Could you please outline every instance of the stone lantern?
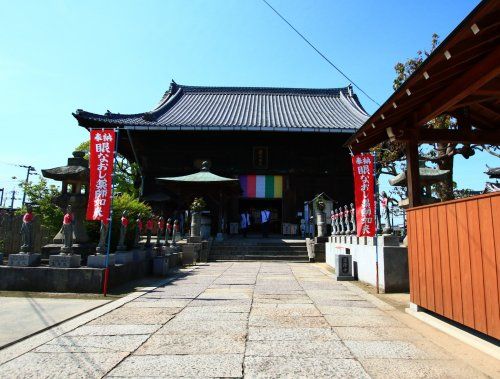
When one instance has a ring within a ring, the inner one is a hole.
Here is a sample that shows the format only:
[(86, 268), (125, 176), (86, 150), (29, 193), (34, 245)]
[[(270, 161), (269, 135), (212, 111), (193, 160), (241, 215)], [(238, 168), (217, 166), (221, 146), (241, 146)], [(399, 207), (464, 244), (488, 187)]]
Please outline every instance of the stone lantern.
[[(88, 199), (87, 191), (89, 186), (90, 172), (88, 166), (88, 162), (84, 157), (85, 153), (81, 151), (74, 151), (72, 157), (68, 158), (68, 164), (65, 166), (42, 170), (43, 176), (47, 178), (62, 182), (61, 194), (54, 199), (54, 203), (65, 212), (69, 204), (73, 214), (74, 221), (73, 230), (73, 243), (72, 248), (74, 253), (87, 255), (91, 252), (92, 248), (89, 244), (89, 240), (84, 223)], [(62, 228), (54, 238), (52, 244), (47, 245), (42, 248), (43, 255), (57, 254), (60, 252), (63, 242), (63, 233)]]

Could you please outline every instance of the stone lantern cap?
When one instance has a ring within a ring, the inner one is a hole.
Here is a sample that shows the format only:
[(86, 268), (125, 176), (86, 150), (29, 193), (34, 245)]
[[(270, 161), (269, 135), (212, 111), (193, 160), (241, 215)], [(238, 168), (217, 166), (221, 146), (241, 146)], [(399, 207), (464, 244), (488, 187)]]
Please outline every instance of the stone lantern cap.
[(90, 177), (90, 171), (88, 167), (88, 161), (84, 157), (86, 152), (80, 151), (73, 152), (73, 157), (68, 158), (68, 164), (65, 166), (47, 169), (42, 169), (42, 173), (44, 177), (58, 181), (66, 181), (70, 180), (73, 181), (88, 182)]

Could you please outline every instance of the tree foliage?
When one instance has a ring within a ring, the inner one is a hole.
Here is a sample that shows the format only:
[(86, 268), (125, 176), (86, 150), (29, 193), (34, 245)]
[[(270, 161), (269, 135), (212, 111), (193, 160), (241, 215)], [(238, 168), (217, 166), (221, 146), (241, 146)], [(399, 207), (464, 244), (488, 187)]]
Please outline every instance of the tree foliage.
[[(124, 194), (131, 194), (134, 198), (139, 198), (139, 189), (141, 181), (139, 169), (138, 165), (133, 162), (129, 162), (125, 157), (120, 154), (118, 154), (115, 167), (115, 188), (116, 192)], [(85, 158), (89, 160), (90, 141), (85, 141), (76, 147), (76, 150), (86, 152)]]
[(127, 211), (127, 217), (129, 221), (126, 236), (126, 243), (129, 248), (133, 246), (135, 228), (137, 219), (140, 213), (142, 220), (147, 218), (152, 214), (152, 210), (150, 206), (140, 201), (132, 195), (124, 192), (123, 194), (114, 198), (113, 203), (113, 214), (112, 237), (111, 244), (112, 248), (116, 247), (118, 240), (121, 222), (121, 218), (124, 211)]
[[(428, 162), (435, 168), (443, 170), (449, 170), (449, 173), (444, 181), (432, 186), (432, 193), (443, 201), (453, 199), (456, 195), (463, 196), (471, 191), (469, 190), (457, 190), (453, 179), (454, 157), (459, 154), (467, 159), (475, 153), (475, 150), (485, 151), (495, 156), (500, 157), (500, 149), (498, 146), (484, 145), (474, 145), (451, 143), (434, 143), (436, 144), (421, 145), (419, 151), (419, 156), (421, 160)], [(378, 174), (386, 174), (394, 176), (406, 168), (404, 161), (406, 157), (405, 148), (405, 144), (398, 141), (386, 141), (371, 149), (377, 153), (378, 168), (377, 166)], [(393, 84), (394, 90), (397, 90), (435, 49), (439, 44), (439, 35), (433, 34), (431, 40), (431, 46), (429, 51), (425, 50), (419, 50), (415, 56), (403, 62), (397, 62), (394, 67), (396, 75)], [(457, 128), (457, 120), (447, 114), (443, 114), (428, 122), (425, 128), (440, 129), (453, 129)]]
[(63, 212), (53, 201), (56, 197), (60, 195), (60, 192), (55, 185), (48, 185), (46, 179), (42, 178), (38, 183), (29, 182), (27, 183), (23, 182), (18, 185), (25, 191), (29, 203), (33, 205), (35, 215), (41, 219), (41, 225), (49, 230), (51, 234), (55, 235), (59, 230), (62, 224)]

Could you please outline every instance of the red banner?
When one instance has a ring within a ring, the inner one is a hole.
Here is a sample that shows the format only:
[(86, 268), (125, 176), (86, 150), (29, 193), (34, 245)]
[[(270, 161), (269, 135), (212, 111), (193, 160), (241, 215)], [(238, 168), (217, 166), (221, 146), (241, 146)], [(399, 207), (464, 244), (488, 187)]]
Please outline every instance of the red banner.
[(352, 157), (352, 161), (354, 181), (356, 212), (356, 228), (358, 237), (366, 236), (371, 237), (375, 235), (376, 227), (376, 222), (374, 190), (374, 158), (372, 154), (360, 154)]
[(112, 178), (114, 158), (115, 140), (115, 131), (112, 129), (103, 129), (99, 130), (91, 130), (90, 135), (90, 183), (88, 205), (86, 216), (87, 220), (103, 220), (107, 221), (109, 219), (112, 189)]

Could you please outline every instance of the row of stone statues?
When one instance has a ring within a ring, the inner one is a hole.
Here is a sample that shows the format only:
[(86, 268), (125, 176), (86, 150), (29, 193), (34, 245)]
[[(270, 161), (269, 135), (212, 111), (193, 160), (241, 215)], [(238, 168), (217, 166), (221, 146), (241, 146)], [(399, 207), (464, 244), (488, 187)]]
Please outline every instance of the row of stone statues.
[[(161, 247), (162, 245), (161, 240), (164, 239), (164, 246), (168, 246), (171, 239), (171, 246), (175, 246), (176, 237), (180, 231), (179, 221), (168, 218), (166, 224), (164, 218), (160, 216), (157, 221), (156, 242), (155, 247)], [(129, 223), (128, 216), (128, 212), (124, 211), (122, 214), (119, 239), (117, 249), (118, 251), (122, 251), (126, 250), (125, 239), (126, 233)], [(97, 254), (101, 254), (105, 252), (109, 233), (108, 224), (106, 221), (101, 221), (101, 225), (99, 242), (96, 250)], [(142, 216), (143, 215), (139, 214), (135, 224), (134, 247), (138, 249), (141, 236), (144, 230), (143, 227), (144, 226)], [(154, 225), (153, 217), (151, 216), (147, 218), (145, 230), (146, 232), (146, 240), (145, 247), (151, 247), (151, 242)]]
[[(173, 245), (175, 245), (176, 236), (180, 233), (179, 221), (168, 218), (165, 224), (164, 217), (159, 217), (157, 223), (156, 246), (162, 246), (161, 240), (164, 239), (164, 245), (168, 246), (170, 239)], [(33, 243), (34, 237), (33, 224), (34, 216), (32, 207), (28, 205), (27, 210), (23, 217), (23, 220), (20, 232), (21, 236), (21, 253), (29, 254), (33, 252)], [(62, 241), (61, 254), (66, 255), (72, 254), (73, 238), (73, 231), (75, 220), (70, 204), (69, 204), (63, 217), (62, 228)], [(100, 234), (98, 244), (96, 250), (97, 255), (105, 253), (109, 235), (108, 220), (102, 220), (100, 227)], [(127, 230), (129, 223), (128, 216), (128, 212), (124, 211), (121, 217), (121, 221), (120, 232), (117, 250), (126, 250), (125, 239)], [(140, 240), (143, 229), (143, 224), (142, 215), (139, 213), (135, 226), (134, 247), (139, 247)], [(146, 247), (150, 247), (153, 230), (154, 221), (151, 215), (146, 222)]]
[(350, 208), (346, 205), (337, 209), (331, 211), (332, 235), (352, 235), (356, 234), (356, 211), (353, 203), (351, 203)]

